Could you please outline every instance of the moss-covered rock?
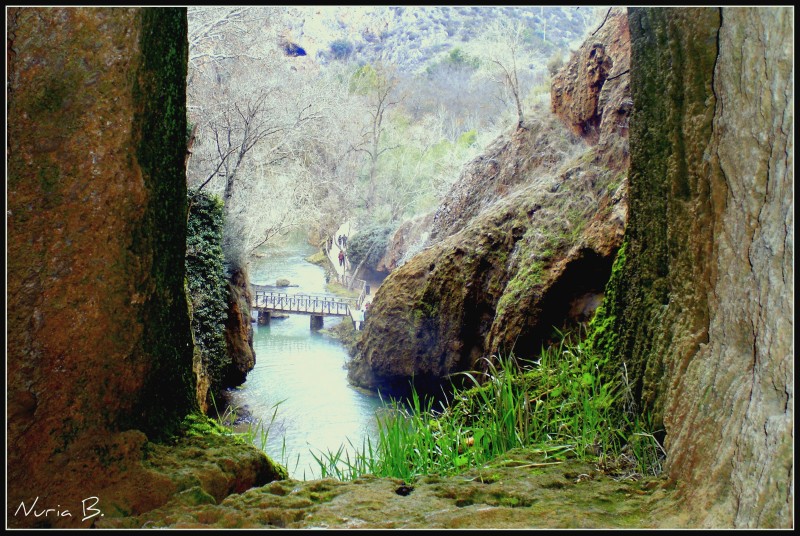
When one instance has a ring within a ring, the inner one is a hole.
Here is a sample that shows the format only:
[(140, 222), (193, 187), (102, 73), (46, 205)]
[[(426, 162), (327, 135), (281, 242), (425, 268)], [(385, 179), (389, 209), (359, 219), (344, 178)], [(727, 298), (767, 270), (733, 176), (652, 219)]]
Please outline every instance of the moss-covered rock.
[[(598, 96), (593, 112), (602, 131), (587, 143), (577, 138), (545, 109), (519, 129), (500, 137), (468, 165), (433, 217), (428, 246), (390, 274), (376, 293), (356, 356), (349, 365), (348, 377), (355, 385), (405, 393), (412, 378), (418, 390), (438, 393), (453, 373), (474, 369), (481, 357), (513, 353), (522, 358), (534, 357), (559, 329), (569, 328), (590, 318), (600, 300), (611, 270), (613, 258), (622, 241), (627, 212), (626, 203), (627, 129), (621, 128), (630, 110), (620, 104), (630, 99), (627, 73), (623, 73)], [(623, 12), (615, 12), (612, 22), (593, 38), (596, 43), (608, 42), (620, 66), (627, 65), (627, 25)], [(574, 67), (559, 79), (565, 84), (578, 84), (568, 76), (585, 77), (585, 69)], [(579, 67), (590, 51), (582, 52), (571, 61)]]
[(10, 15), (9, 151), (8, 234), (9, 345), (8, 350), (8, 511), (10, 527), (89, 527), (99, 520), (140, 514), (166, 504), (207, 504), (286, 475), (261, 452), (229, 436), (186, 437), (170, 444), (163, 443), (179, 431), (184, 416), (197, 408), (193, 363), (193, 347), (185, 285), (187, 202), (184, 164), (186, 136), (185, 104), (187, 48), (186, 9), (90, 8), (14, 8)]
[(186, 127), (186, 81), (188, 56), (187, 19), (185, 9), (143, 9), (141, 13), (141, 33), (139, 41), (141, 64), (132, 88), (135, 109), (132, 135), (136, 145), (136, 157), (149, 199), (140, 227), (134, 230), (130, 252), (134, 257), (150, 258), (150, 279), (135, 290), (149, 296), (142, 306), (140, 322), (143, 327), (142, 352), (152, 357), (143, 372), (144, 384), (137, 394), (139, 398), (124, 426), (138, 427), (154, 438), (166, 437), (174, 433), (181, 418), (197, 406), (192, 369), (193, 354), (189, 315), (184, 286), (185, 270), (187, 190), (185, 181)]
[(196, 488), (189, 488), (172, 503), (142, 515), (104, 520), (97, 524), (102, 527), (235, 528), (349, 529), (358, 528), (452, 529), (545, 528), (650, 528), (674, 526), (668, 514), (673, 505), (673, 492), (662, 479), (616, 480), (602, 474), (593, 465), (567, 460), (546, 459), (534, 450), (516, 449), (482, 467), (457, 476), (445, 477), (434, 475), (422, 477), (413, 482), (365, 476), (352, 482), (342, 482), (330, 479), (310, 481), (281, 480), (231, 496), (215, 504)]
[(793, 482), (793, 411), (791, 278), (793, 218), (793, 166), (785, 157), (793, 149), (793, 138), (784, 127), (792, 120), (793, 54), (787, 43), (793, 27), (790, 8), (699, 8), (695, 9), (631, 9), (629, 14), (632, 43), (631, 83), (635, 113), (631, 121), (630, 215), (624, 257), (619, 258), (602, 314), (598, 316), (594, 346), (610, 357), (609, 366), (624, 370), (642, 408), (665, 426), (669, 477), (681, 484), (684, 522), (700, 526), (785, 527), (792, 526)]
[[(196, 407), (192, 366), (193, 352), (183, 270), (186, 231), (185, 134), (186, 63), (188, 54), (186, 9), (90, 8), (15, 8), (9, 12), (7, 279), (8, 289), (8, 356), (7, 360), (9, 505), (37, 499), (48, 508), (69, 504), (109, 487), (122, 469), (106, 452), (124, 449), (129, 428), (138, 428), (154, 439), (176, 431), (184, 415)], [(8, 518), (11, 526), (41, 524), (80, 525), (80, 518), (45, 519), (21, 515)]]
[(209, 393), (217, 399), (224, 386), (227, 370), (232, 365), (225, 339), (225, 325), (228, 309), (228, 283), (226, 278), (222, 248), (223, 208), (221, 199), (197, 190), (189, 193), (190, 209), (188, 224), (186, 266), (188, 291), (192, 307), (192, 328), (196, 347), (200, 357), (196, 373), (198, 386), (205, 385), (205, 389), (198, 391), (198, 403), (205, 412), (210, 402)]

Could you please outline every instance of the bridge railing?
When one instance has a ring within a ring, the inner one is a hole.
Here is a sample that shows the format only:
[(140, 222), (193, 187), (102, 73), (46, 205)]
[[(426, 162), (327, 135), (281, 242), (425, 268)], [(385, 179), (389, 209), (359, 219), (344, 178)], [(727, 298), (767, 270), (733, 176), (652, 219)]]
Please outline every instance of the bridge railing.
[(355, 278), (351, 275), (346, 274), (342, 276), (343, 280), (343, 285), (351, 289), (358, 289), (360, 292), (358, 298), (355, 299), (355, 305), (357, 309), (360, 309), (363, 303), (366, 296), (366, 290), (367, 284), (365, 280)]
[(255, 290), (253, 307), (271, 309), (277, 311), (294, 312), (312, 314), (345, 316), (350, 314), (350, 309), (357, 306), (356, 300), (349, 298), (339, 298), (309, 294), (295, 294)]
[[(355, 302), (355, 308), (360, 309), (366, 297), (366, 290), (367, 284), (365, 280), (355, 278), (353, 275), (345, 273), (340, 275), (339, 276), (334, 265), (334, 270), (337, 274), (337, 281), (347, 288), (352, 289), (359, 289), (360, 293)], [(332, 237), (331, 241), (327, 242), (323, 245), (323, 249), (329, 261), (333, 263), (331, 258), (330, 251), (332, 248)]]

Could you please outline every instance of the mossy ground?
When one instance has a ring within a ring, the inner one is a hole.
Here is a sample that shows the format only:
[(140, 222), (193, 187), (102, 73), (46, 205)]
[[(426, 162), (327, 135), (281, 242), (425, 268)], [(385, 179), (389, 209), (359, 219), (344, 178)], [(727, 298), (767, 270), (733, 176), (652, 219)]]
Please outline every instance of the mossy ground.
[(331, 280), (331, 281), (327, 283), (325, 287), (326, 291), (337, 296), (345, 298), (359, 298), (360, 292), (346, 287), (335, 281)]
[(412, 482), (366, 476), (349, 483), (330, 479), (310, 481), (281, 480), (229, 496), (218, 504), (211, 503), (202, 493), (195, 504), (188, 500), (136, 517), (117, 519), (113, 527), (221, 528), (417, 528), (652, 528), (668, 526), (670, 521), (662, 515), (674, 505), (673, 492), (664, 479), (646, 479), (638, 481), (618, 481), (604, 475), (594, 464), (569, 460), (553, 460), (532, 449), (515, 449), (490, 463), (461, 475), (448, 477), (429, 475)]

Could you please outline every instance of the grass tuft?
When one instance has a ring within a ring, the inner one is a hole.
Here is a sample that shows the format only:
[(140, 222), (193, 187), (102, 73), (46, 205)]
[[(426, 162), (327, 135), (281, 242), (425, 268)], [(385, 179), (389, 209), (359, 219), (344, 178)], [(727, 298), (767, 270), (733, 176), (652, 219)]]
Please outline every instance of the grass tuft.
[(533, 448), (554, 462), (568, 458), (594, 461), (600, 469), (615, 477), (630, 479), (659, 474), (665, 453), (649, 426), (649, 420), (620, 411), (619, 397), (629, 395), (624, 378), (609, 378), (602, 373), (598, 358), (587, 351), (585, 346), (562, 333), (561, 344), (542, 350), (538, 361), (522, 362), (511, 356), (484, 360), (486, 373), (463, 373), (472, 387), (454, 391), (453, 400), (434, 409), (432, 399), (423, 400), (413, 388), (410, 400), (403, 402), (394, 400), (378, 415), (379, 437), (376, 446), (367, 438), (359, 448), (348, 440), (349, 449), (344, 444), (335, 452), (313, 454), (323, 475), (351, 481), (365, 474), (398, 478), (410, 483), (424, 474), (452, 475), (482, 465), (516, 447)]

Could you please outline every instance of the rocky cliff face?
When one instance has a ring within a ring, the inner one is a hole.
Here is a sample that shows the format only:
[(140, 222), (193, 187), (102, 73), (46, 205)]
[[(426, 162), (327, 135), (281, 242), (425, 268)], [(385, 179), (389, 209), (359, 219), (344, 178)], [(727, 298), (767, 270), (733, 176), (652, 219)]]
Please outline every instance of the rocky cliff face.
[[(360, 386), (402, 391), (413, 377), (418, 388), (435, 390), (453, 372), (475, 368), (481, 357), (512, 352), (521, 357), (534, 356), (555, 327), (570, 325), (591, 315), (610, 273), (612, 260), (622, 240), (626, 216), (627, 125), (630, 96), (626, 72), (603, 87), (593, 101), (598, 107), (590, 114), (605, 131), (582, 139), (571, 134), (563, 124), (545, 110), (523, 127), (496, 140), (482, 155), (470, 163), (434, 215), (427, 247), (388, 277), (375, 295), (358, 353), (350, 364), (349, 379)], [(625, 13), (619, 9), (596, 36), (573, 57), (572, 62), (582, 66), (596, 54), (595, 44), (608, 43), (608, 54), (618, 54), (616, 64), (627, 66), (627, 49), (620, 44), (628, 34)], [(571, 83), (568, 74), (561, 78), (562, 87), (573, 94), (581, 94), (584, 69), (575, 66)]]
[[(190, 484), (192, 469), (179, 475), (148, 440), (176, 433), (183, 417), (197, 406), (192, 370), (193, 349), (184, 286), (184, 261), (186, 233), (185, 112), (187, 42), (185, 9), (138, 9), (16, 8), (8, 10), (7, 35), (8, 83), (7, 328), (7, 418), (8, 522), (10, 526), (90, 526), (94, 518), (83, 521), (82, 501), (91, 496), (99, 499), (90, 505), (110, 516), (153, 508)], [(250, 477), (217, 467), (208, 473), (210, 480), (243, 481), (229, 488), (265, 480), (265, 470), (254, 471)], [(264, 470), (265, 457), (251, 450), (240, 455)], [(154, 469), (158, 458), (172, 469)]]
[(225, 325), (225, 337), (230, 363), (224, 372), (224, 385), (229, 386), (238, 386), (245, 382), (247, 373), (254, 368), (256, 359), (253, 347), (253, 330), (251, 321), (250, 304), (252, 300), (249, 278), (245, 270), (238, 270), (230, 276), (228, 284), (228, 304), (227, 319)]
[(554, 76), (551, 88), (551, 106), (553, 111), (573, 132), (598, 146), (598, 154), (615, 158), (607, 164), (627, 167), (627, 159), (620, 162), (616, 158), (620, 151), (627, 157), (627, 148), (615, 149), (615, 145), (626, 139), (632, 107), (629, 88), (630, 52), (630, 32), (628, 27), (626, 10), (619, 8), (611, 10), (602, 26), (591, 35), (561, 71)]
[(429, 236), (434, 213), (428, 213), (416, 217), (400, 225), (391, 238), (387, 247), (386, 252), (376, 267), (378, 272), (388, 273), (403, 264), (426, 244)]
[(625, 361), (645, 410), (657, 415), (666, 428), (667, 471), (683, 492), (684, 501), (678, 523), (698, 526), (789, 527), (793, 518), (793, 190), (793, 89), (792, 16), (790, 8), (631, 9), (633, 116), (631, 123), (630, 221), (626, 237), (626, 256), (601, 315), (609, 322), (608, 337), (600, 337), (598, 346)]

